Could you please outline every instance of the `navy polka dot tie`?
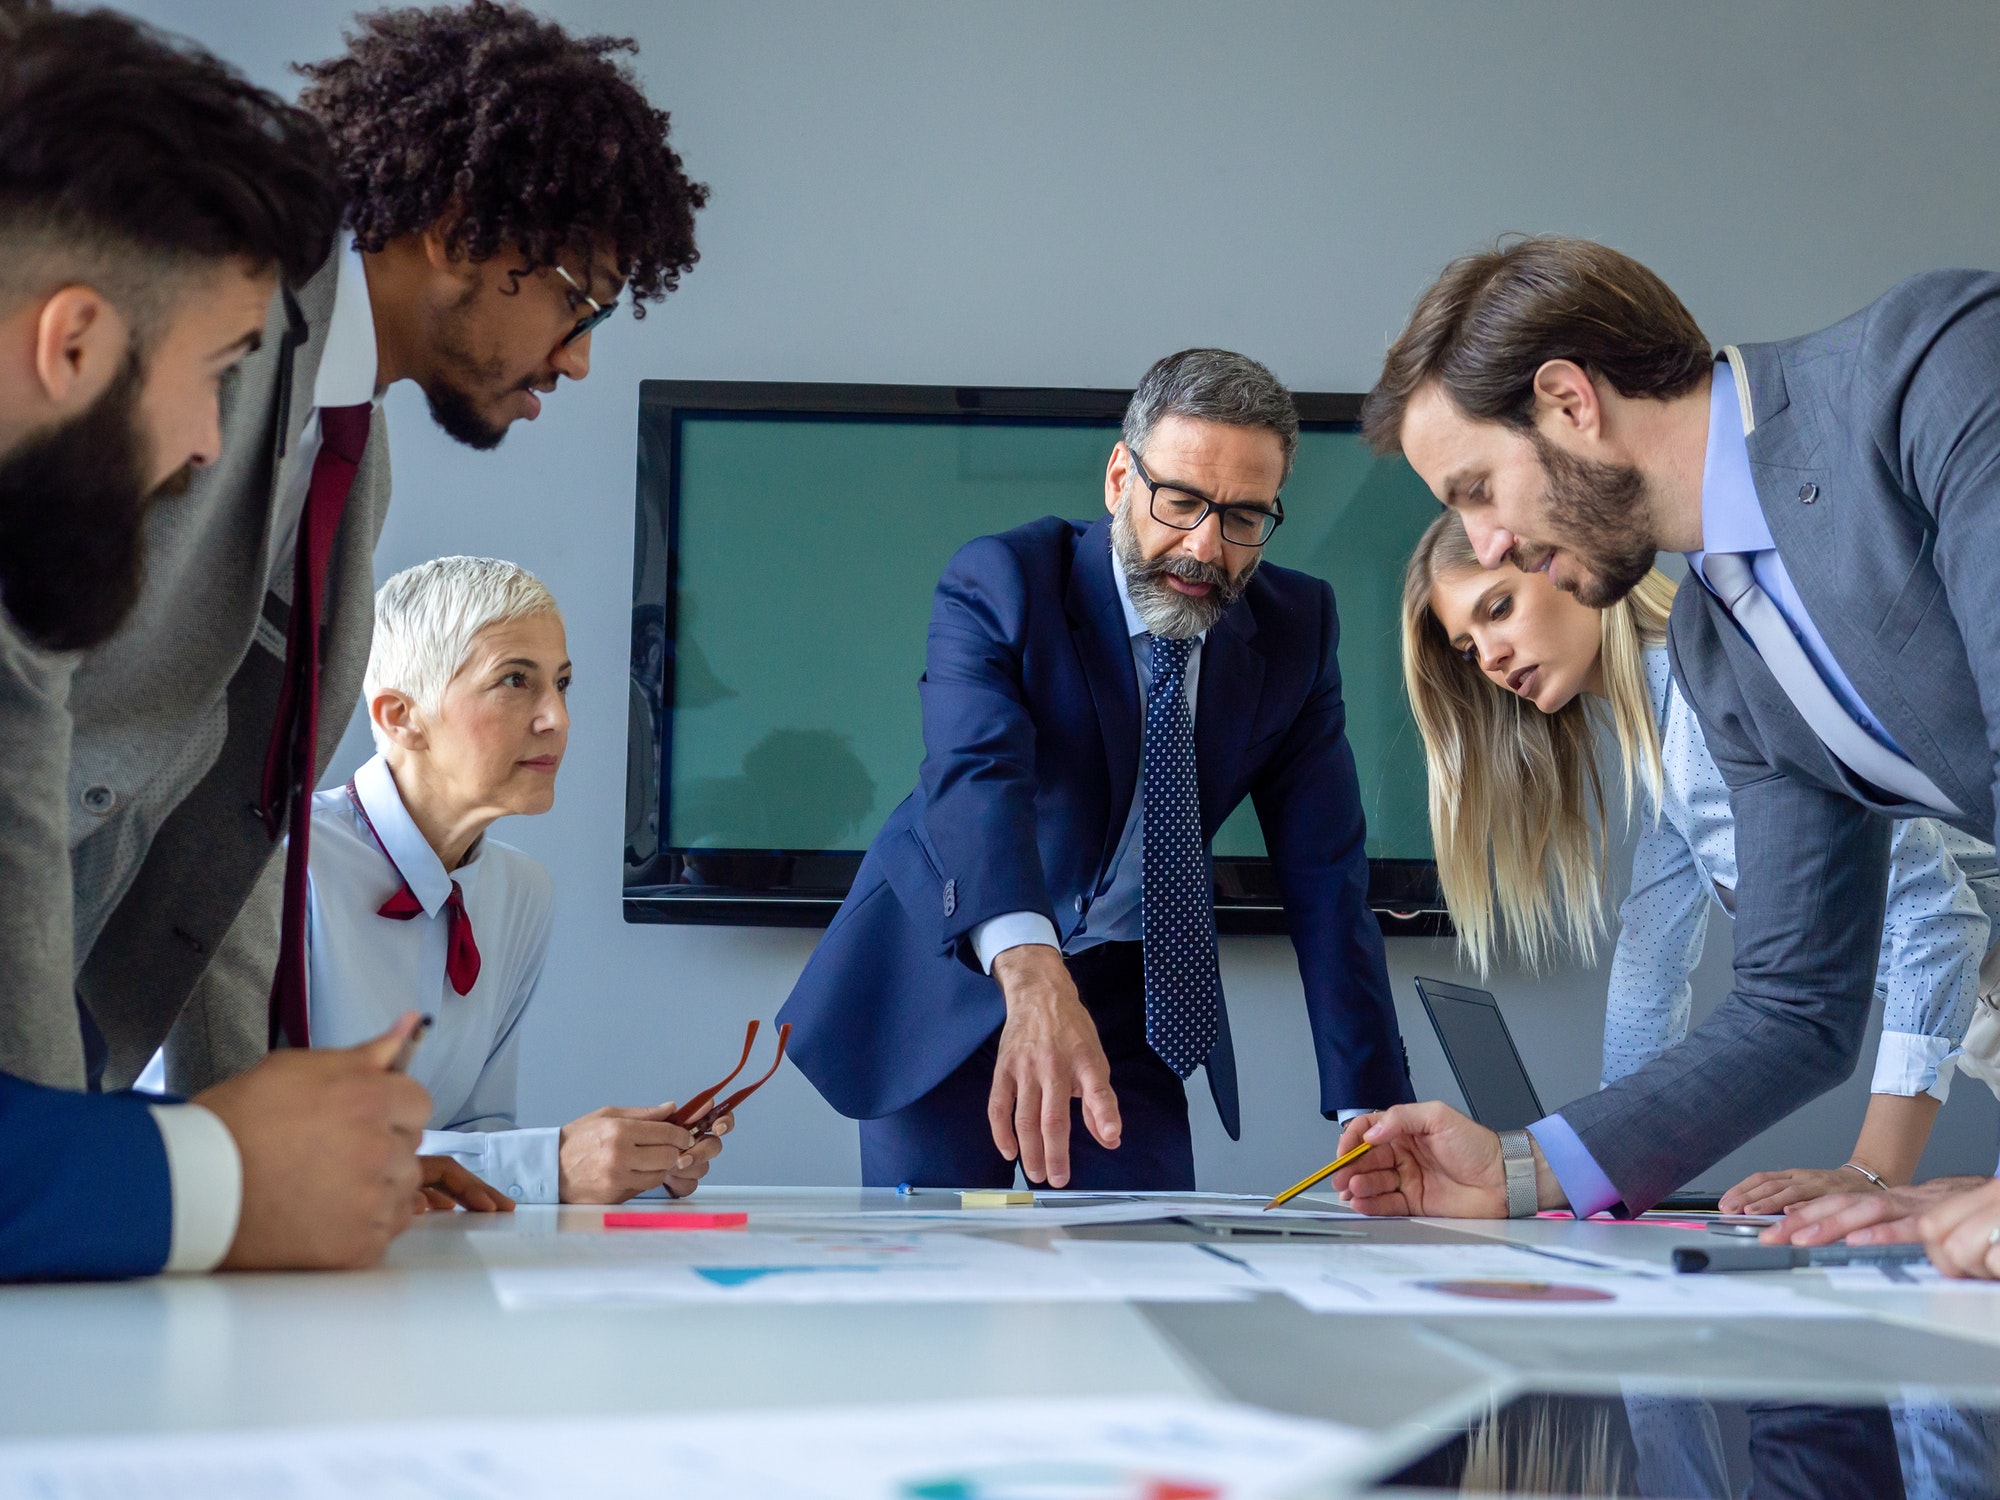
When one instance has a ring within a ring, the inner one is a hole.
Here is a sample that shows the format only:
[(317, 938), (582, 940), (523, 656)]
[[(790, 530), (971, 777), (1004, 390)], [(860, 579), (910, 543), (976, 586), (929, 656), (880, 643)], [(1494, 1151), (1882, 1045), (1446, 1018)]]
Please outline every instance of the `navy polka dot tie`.
[(1218, 1033), (1221, 994), (1209, 864), (1202, 840), (1193, 727), (1183, 682), (1194, 640), (1150, 636), (1152, 678), (1147, 705), (1143, 755), (1143, 929), (1147, 1042), (1182, 1079), (1207, 1059)]

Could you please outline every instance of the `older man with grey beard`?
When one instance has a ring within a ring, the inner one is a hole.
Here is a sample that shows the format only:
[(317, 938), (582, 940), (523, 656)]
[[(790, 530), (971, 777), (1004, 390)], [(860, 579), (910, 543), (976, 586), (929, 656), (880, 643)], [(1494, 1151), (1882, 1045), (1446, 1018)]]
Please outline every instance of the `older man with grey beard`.
[(1158, 361), (1134, 392), (1104, 474), (1105, 517), (1092, 524), (1050, 517), (962, 548), (937, 586), (922, 693), (926, 754), (918, 788), (891, 814), (781, 1016), (795, 1025), (793, 1057), (834, 1106), (861, 1121), (864, 1179), (871, 1185), (1011, 1186), (1017, 1159), (1031, 1182), (1094, 1188), (1185, 1190), (1195, 1185), (1184, 1078), (1202, 1064), (1225, 1129), (1240, 1131), (1235, 1066), (1218, 970), (1209, 847), (1217, 828), (1246, 796), (1254, 797), (1298, 955), (1329, 1120), (1410, 1096), (1378, 928), (1366, 905), (1365, 824), (1341, 697), (1334, 598), (1324, 581), (1261, 562), (1296, 448), (1298, 423), (1291, 395), (1260, 363), (1226, 351), (1196, 348)]

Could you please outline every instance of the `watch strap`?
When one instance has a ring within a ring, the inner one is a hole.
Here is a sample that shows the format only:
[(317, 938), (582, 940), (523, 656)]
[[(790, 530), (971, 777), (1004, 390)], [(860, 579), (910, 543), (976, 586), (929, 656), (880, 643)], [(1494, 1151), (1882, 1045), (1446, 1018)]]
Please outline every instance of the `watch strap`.
[(1526, 1129), (1499, 1132), (1506, 1194), (1507, 1217), (1515, 1219), (1533, 1217), (1539, 1207), (1531, 1139)]

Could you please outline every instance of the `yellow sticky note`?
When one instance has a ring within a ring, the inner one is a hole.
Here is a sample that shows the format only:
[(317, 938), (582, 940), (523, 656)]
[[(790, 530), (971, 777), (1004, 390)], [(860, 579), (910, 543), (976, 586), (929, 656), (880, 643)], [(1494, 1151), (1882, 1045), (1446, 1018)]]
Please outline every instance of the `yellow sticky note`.
[(1024, 1190), (967, 1190), (960, 1193), (961, 1207), (967, 1209), (981, 1209), (1031, 1205), (1035, 1202), (1033, 1192)]

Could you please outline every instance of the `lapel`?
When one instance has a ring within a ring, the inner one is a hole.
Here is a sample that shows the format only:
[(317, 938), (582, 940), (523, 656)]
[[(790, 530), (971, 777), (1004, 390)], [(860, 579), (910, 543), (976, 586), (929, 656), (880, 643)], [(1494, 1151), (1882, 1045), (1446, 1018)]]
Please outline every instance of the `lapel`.
[(1101, 871), (1109, 859), (1127, 818), (1136, 782), (1139, 754), (1140, 717), (1136, 674), (1110, 554), (1110, 524), (1108, 516), (1091, 526), (1076, 542), (1065, 604), (1073, 641), (1090, 689), (1105, 752), (1109, 794), (1104, 847), (1097, 867)]
[(1239, 599), (1209, 631), (1203, 646), (1195, 720), (1196, 761), (1205, 840), (1212, 837), (1230, 810), (1227, 795), (1252, 732), (1265, 672), (1264, 654), (1253, 645), (1257, 626), (1247, 598)]
[[(1875, 634), (1882, 614), (1871, 606), (1898, 596), (1909, 556), (1896, 546), (1869, 545), (1869, 517), (1858, 511), (1858, 483), (1843, 476), (1836, 456), (1827, 452), (1807, 404), (1792, 404), (1778, 346), (1763, 344), (1731, 350), (1750, 395), (1754, 424), (1747, 440), (1758, 503), (1801, 603), (1860, 697), (1906, 753), (1961, 808), (1976, 805), (1968, 788), (1882, 657)], [(1816, 499), (1808, 505), (1801, 498), (1809, 484)]]

